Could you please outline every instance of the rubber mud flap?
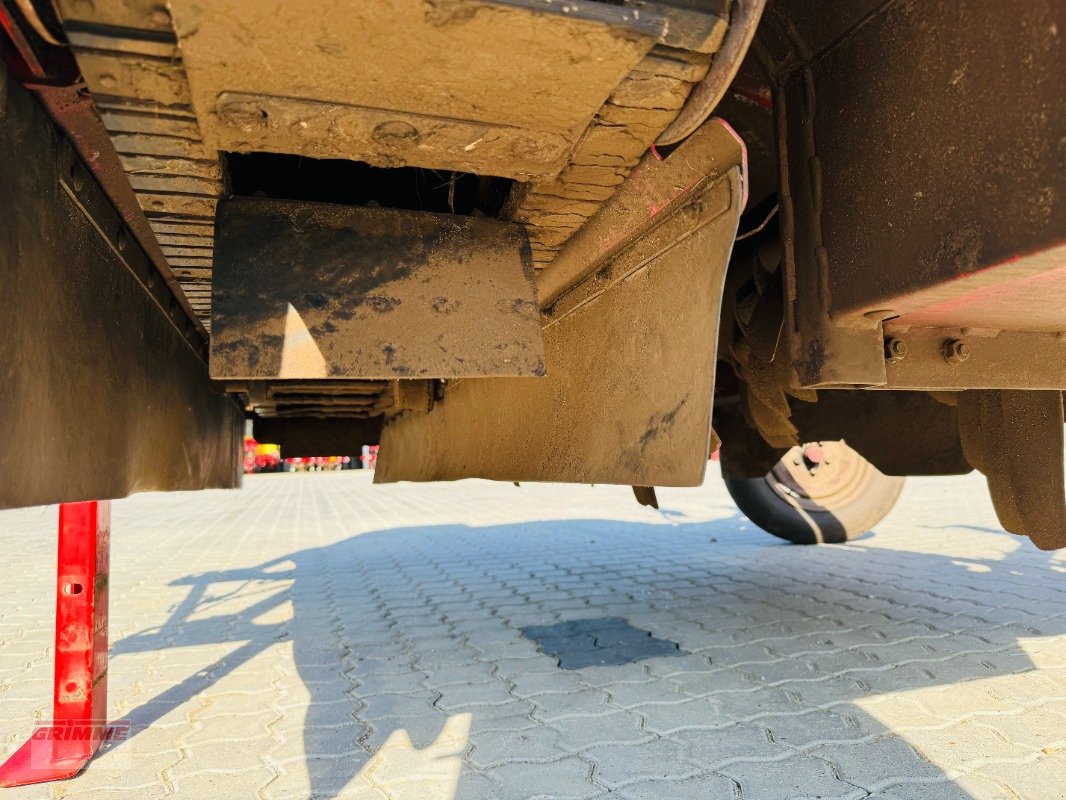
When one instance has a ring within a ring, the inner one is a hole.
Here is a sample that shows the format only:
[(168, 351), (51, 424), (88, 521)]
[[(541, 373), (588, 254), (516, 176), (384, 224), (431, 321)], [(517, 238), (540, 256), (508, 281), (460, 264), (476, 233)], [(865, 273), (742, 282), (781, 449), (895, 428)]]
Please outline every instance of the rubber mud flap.
[[(427, 413), (409, 412), (386, 423), (375, 481), (446, 480), (475, 477), (514, 481), (559, 481), (609, 483), (636, 486), (696, 486), (702, 482), (708, 454), (719, 319), (724, 277), (744, 198), (744, 157), (741, 143), (724, 124), (714, 120), (661, 162), (650, 154), (568, 250), (580, 250), (584, 275), (556, 277), (553, 291), (540, 298), (551, 305), (543, 319), (546, 377), (465, 380), (447, 383), (442, 399)], [(574, 261), (565, 250), (548, 273)]]

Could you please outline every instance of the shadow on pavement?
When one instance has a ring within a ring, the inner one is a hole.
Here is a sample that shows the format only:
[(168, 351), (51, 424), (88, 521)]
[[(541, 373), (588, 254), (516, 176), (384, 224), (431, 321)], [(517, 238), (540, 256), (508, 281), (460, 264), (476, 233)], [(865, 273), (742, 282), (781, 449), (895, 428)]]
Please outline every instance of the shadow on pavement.
[[(190, 592), (164, 625), (114, 643), (112, 655), (225, 643), (236, 649), (128, 714), (136, 730), (149, 725), (266, 651), (288, 641), (308, 699), (286, 715), (304, 715), (297, 724), (311, 797), (330, 797), (357, 787), (387, 786), (394, 797), (428, 800), (531, 796), (554, 780), (581, 780), (581, 772), (612, 788), (645, 773), (644, 759), (654, 758), (660, 779), (703, 770), (708, 797), (730, 797), (739, 785), (745, 797), (868, 796), (865, 790), (894, 785), (906, 796), (965, 798), (972, 795), (932, 761), (916, 755), (883, 721), (903, 719), (922, 727), (923, 689), (980, 680), (995, 695), (994, 679), (1035, 669), (1028, 647), (1018, 640), (1064, 634), (1064, 620), (1012, 583), (997, 582), (1018, 555), (983, 562), (982, 572), (951, 557), (854, 545), (808, 548), (780, 544), (734, 519), (658, 526), (596, 519), (476, 527), (448, 525), (380, 530), (249, 567), (187, 576), (176, 581)], [(657, 637), (679, 643), (684, 655), (565, 671), (521, 634), (524, 626), (617, 616)], [(218, 611), (243, 596), (241, 611)], [(611, 749), (633, 755), (618, 763)]]

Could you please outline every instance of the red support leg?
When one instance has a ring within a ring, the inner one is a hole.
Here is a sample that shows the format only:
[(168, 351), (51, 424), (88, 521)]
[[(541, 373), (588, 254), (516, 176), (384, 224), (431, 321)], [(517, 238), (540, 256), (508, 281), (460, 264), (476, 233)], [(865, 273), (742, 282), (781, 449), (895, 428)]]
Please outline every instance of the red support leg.
[(107, 704), (106, 683), (108, 652), (108, 604), (110, 500), (61, 504), (59, 518), (54, 691), (54, 710), (52, 726), (40, 725), (28, 741), (0, 766), (0, 786), (9, 787), (74, 777), (97, 751), (102, 739), (110, 734), (106, 721)]

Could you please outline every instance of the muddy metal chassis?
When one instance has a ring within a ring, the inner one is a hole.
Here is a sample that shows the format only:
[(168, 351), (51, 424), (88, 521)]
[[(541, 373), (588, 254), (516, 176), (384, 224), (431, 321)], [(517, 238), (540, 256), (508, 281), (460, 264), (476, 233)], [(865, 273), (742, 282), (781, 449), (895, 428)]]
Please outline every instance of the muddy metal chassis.
[[(75, 552), (80, 578), (59, 575), (59, 610), (74, 615), (76, 682), (106, 686), (97, 633), (106, 631), (106, 500), (136, 491), (238, 486), (243, 423), (293, 457), (381, 444), (377, 481), (484, 479), (626, 483), (641, 502), (655, 503), (654, 486), (697, 486), (719, 442), (725, 479), (752, 517), (777, 502), (760, 484), (785, 463), (794, 486), (784, 503), (824, 526), (846, 518), (845, 500), (817, 488), (828, 450), (800, 443), (847, 441), (847, 493), (881, 499), (838, 531), (844, 539), (888, 509), (900, 484), (887, 476), (984, 473), (1002, 526), (1046, 549), (1066, 546), (1062, 393), (1066, 386), (1066, 105), (1062, 97), (1064, 10), (1061, 3), (851, 2), (492, 0), (424, 3), (396, 0), (353, 14), (334, 39), (316, 23), (339, 14), (335, 0), (257, 20), (262, 37), (240, 44), (231, 22), (243, 0), (79, 3), (0, 0), (0, 376), (0, 508), (65, 502), (66, 552), (91, 529), (94, 548)], [(57, 663), (57, 715), (94, 716), (92, 691), (68, 709), (59, 681), (74, 673)], [(55, 753), (52, 777), (77, 771), (96, 746)], [(244, 57), (276, 60), (269, 76), (244, 69)], [(361, 35), (392, 45), (355, 57)], [(0, 784), (24, 779), (18, 759), (0, 772)], [(515, 59), (475, 57), (496, 46)], [(287, 49), (285, 36), (316, 47)]]

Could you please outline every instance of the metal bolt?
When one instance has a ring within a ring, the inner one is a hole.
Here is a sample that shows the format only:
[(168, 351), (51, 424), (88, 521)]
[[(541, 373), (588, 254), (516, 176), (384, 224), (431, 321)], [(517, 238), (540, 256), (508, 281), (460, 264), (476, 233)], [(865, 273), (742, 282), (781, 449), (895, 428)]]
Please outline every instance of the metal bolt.
[(884, 354), (885, 360), (889, 363), (897, 363), (903, 360), (906, 356), (908, 352), (908, 347), (906, 343), (900, 339), (894, 336), (889, 336), (884, 339)]
[(944, 359), (947, 363), (955, 365), (960, 364), (967, 360), (970, 355), (970, 350), (967, 344), (963, 341), (959, 339), (949, 339), (942, 343), (941, 352)]

